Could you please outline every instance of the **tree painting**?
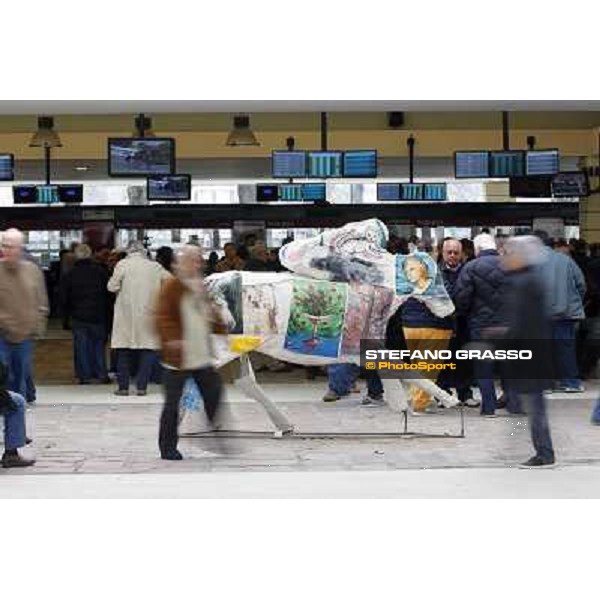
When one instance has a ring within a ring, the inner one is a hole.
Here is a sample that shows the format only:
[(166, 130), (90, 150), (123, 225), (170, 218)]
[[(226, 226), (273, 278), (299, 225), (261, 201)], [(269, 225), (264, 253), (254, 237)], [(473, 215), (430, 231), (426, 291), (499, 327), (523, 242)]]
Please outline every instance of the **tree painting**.
[(343, 326), (347, 295), (347, 284), (322, 281), (321, 282), (298, 280), (293, 283), (291, 308), (285, 343), (285, 348), (300, 353), (320, 356), (339, 357), (339, 344)]

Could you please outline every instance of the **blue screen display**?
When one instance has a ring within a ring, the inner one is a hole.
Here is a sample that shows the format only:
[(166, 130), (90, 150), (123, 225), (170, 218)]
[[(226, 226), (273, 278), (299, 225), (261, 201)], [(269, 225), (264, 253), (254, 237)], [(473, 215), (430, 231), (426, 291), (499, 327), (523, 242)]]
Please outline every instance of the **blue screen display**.
[(402, 200), (423, 200), (423, 184), (407, 183), (403, 183), (401, 186), (401, 192)]
[(316, 178), (334, 178), (342, 176), (342, 153), (334, 151), (321, 151), (319, 152), (310, 152), (308, 155), (308, 176)]
[(496, 177), (500, 178), (522, 176), (525, 174), (525, 153), (522, 151), (492, 151), (490, 154), (490, 177)]
[(83, 200), (83, 185), (79, 184), (72, 184), (70, 185), (64, 184), (62, 185), (58, 185), (58, 193), (59, 201), (65, 203), (81, 203)]
[(283, 201), (303, 201), (303, 184), (279, 184), (279, 199)]
[(326, 200), (326, 184), (322, 183), (312, 183), (308, 184), (303, 184), (303, 201), (313, 201), (317, 202)]
[(382, 201), (397, 201), (401, 200), (400, 192), (401, 192), (399, 183), (377, 183), (377, 200)]
[(442, 201), (447, 200), (447, 187), (445, 183), (425, 183), (423, 191), (423, 199), (431, 201)]
[(306, 157), (306, 152), (296, 151), (274, 151), (272, 154), (272, 176), (275, 178), (285, 178), (306, 177), (307, 162)]
[(543, 150), (537, 151), (528, 151), (526, 157), (526, 175), (553, 175), (558, 173), (560, 169), (560, 160), (558, 150)]
[(489, 152), (485, 151), (476, 151), (472, 152), (464, 151), (455, 152), (455, 178), (489, 178)]
[(256, 197), (258, 202), (270, 202), (278, 200), (278, 185), (256, 185), (257, 193)]
[(37, 202), (37, 190), (36, 186), (32, 185), (18, 185), (13, 187), (13, 200), (14, 204), (33, 204)]
[(14, 158), (12, 154), (0, 154), (0, 181), (12, 181), (14, 178)]
[(377, 177), (377, 152), (374, 150), (344, 151), (343, 160), (343, 177), (363, 177), (368, 178)]

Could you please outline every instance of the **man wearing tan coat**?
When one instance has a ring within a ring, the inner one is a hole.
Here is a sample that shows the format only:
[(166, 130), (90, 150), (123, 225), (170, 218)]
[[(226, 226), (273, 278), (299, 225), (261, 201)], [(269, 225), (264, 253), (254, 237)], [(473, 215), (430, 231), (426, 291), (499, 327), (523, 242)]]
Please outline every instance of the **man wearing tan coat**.
[(139, 242), (133, 242), (128, 249), (128, 256), (117, 264), (107, 286), (109, 291), (117, 294), (114, 310), (114, 316), (110, 347), (117, 350), (117, 374), (118, 388), (115, 395), (125, 396), (129, 395), (130, 367), (134, 353), (138, 354), (139, 362), (136, 385), (138, 396), (146, 395), (151, 372), (159, 345), (152, 322), (152, 312), (157, 295), (163, 282), (172, 276), (160, 264), (147, 258), (143, 244)]
[(178, 437), (179, 404), (186, 379), (193, 378), (201, 393), (207, 417), (213, 423), (219, 408), (222, 392), (222, 382), (219, 374), (213, 366), (213, 352), (211, 341), (211, 332), (224, 332), (224, 328), (217, 312), (210, 299), (201, 277), (203, 262), (200, 247), (187, 245), (179, 253), (175, 267), (176, 276), (164, 284), (159, 295), (156, 311), (156, 326), (160, 339), (162, 361), (164, 366), (165, 401), (160, 421), (159, 444), (161, 458), (168, 460), (181, 460), (182, 456), (177, 449)]
[(1, 237), (2, 257), (0, 264), (0, 359), (7, 367), (9, 372), (8, 376), (7, 389), (27, 397), (27, 379), (32, 358), (33, 339), (44, 333), (48, 311), (48, 303), (45, 285), (42, 273), (36, 265), (23, 259), (24, 237), (18, 229), (8, 229)]

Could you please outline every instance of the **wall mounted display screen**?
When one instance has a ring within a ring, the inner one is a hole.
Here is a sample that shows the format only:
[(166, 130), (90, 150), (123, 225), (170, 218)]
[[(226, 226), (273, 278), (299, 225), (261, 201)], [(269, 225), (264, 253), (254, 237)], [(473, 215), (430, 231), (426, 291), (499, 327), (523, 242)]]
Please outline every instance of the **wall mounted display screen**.
[(444, 183), (425, 183), (423, 190), (423, 199), (431, 201), (443, 201), (447, 200), (447, 185)]
[(0, 154), (0, 181), (10, 181), (14, 180), (14, 154)]
[(282, 201), (303, 201), (303, 184), (281, 184), (277, 187), (279, 188), (279, 199)]
[(540, 176), (538, 177), (529, 177), (511, 178), (509, 181), (509, 193), (511, 197), (551, 198), (551, 177), (546, 177)]
[(57, 186), (58, 190), (58, 196), (59, 202), (66, 203), (83, 203), (83, 184), (61, 184)]
[(584, 197), (589, 195), (589, 181), (586, 173), (578, 171), (572, 172), (563, 172), (559, 173), (552, 178), (551, 187), (553, 197)]
[(35, 185), (16, 185), (12, 187), (13, 193), (13, 204), (33, 204), (37, 203), (37, 189)]
[(423, 200), (424, 186), (423, 184), (407, 183), (402, 183), (401, 186), (401, 194), (402, 200)]
[(400, 183), (377, 183), (377, 201), (397, 201), (401, 200), (400, 191)]
[(342, 176), (342, 153), (335, 151), (316, 151), (308, 153), (308, 176), (316, 178), (338, 178)]
[(492, 151), (490, 154), (490, 178), (520, 177), (525, 175), (525, 151)]
[(552, 175), (557, 174), (560, 170), (560, 161), (559, 152), (556, 148), (549, 150), (537, 150), (527, 151), (526, 156), (526, 175)]
[(148, 201), (157, 200), (183, 201), (190, 200), (191, 196), (191, 176), (186, 174), (178, 174), (180, 175), (156, 176), (148, 177), (147, 182), (147, 197)]
[(377, 177), (377, 150), (356, 150), (344, 152), (343, 157), (343, 177), (356, 177), (373, 178)]
[(307, 157), (306, 152), (298, 151), (273, 151), (272, 156), (272, 176), (275, 178), (289, 178), (306, 177), (307, 169)]
[(326, 201), (326, 183), (309, 183), (307, 184), (303, 184), (303, 188), (302, 192), (304, 201), (321, 202)]
[(256, 196), (257, 202), (276, 202), (278, 199), (278, 186), (269, 184), (267, 185), (256, 185)]
[(49, 204), (58, 203), (59, 199), (58, 186), (54, 185), (38, 185), (37, 188), (37, 203), (42, 204)]
[(489, 151), (459, 151), (455, 153), (455, 178), (489, 178)]
[(171, 138), (108, 138), (108, 174), (112, 177), (126, 177), (160, 175), (168, 175), (175, 172), (175, 140)]

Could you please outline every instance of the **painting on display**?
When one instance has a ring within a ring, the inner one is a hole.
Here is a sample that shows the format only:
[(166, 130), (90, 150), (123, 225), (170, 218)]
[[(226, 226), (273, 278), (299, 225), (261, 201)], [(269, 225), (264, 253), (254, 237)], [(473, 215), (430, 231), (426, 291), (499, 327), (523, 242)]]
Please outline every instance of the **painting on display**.
[(292, 287), (291, 310), (284, 345), (285, 349), (301, 354), (334, 358), (338, 358), (340, 354), (340, 343), (342, 335), (348, 288), (347, 284), (322, 281), (295, 280)]

